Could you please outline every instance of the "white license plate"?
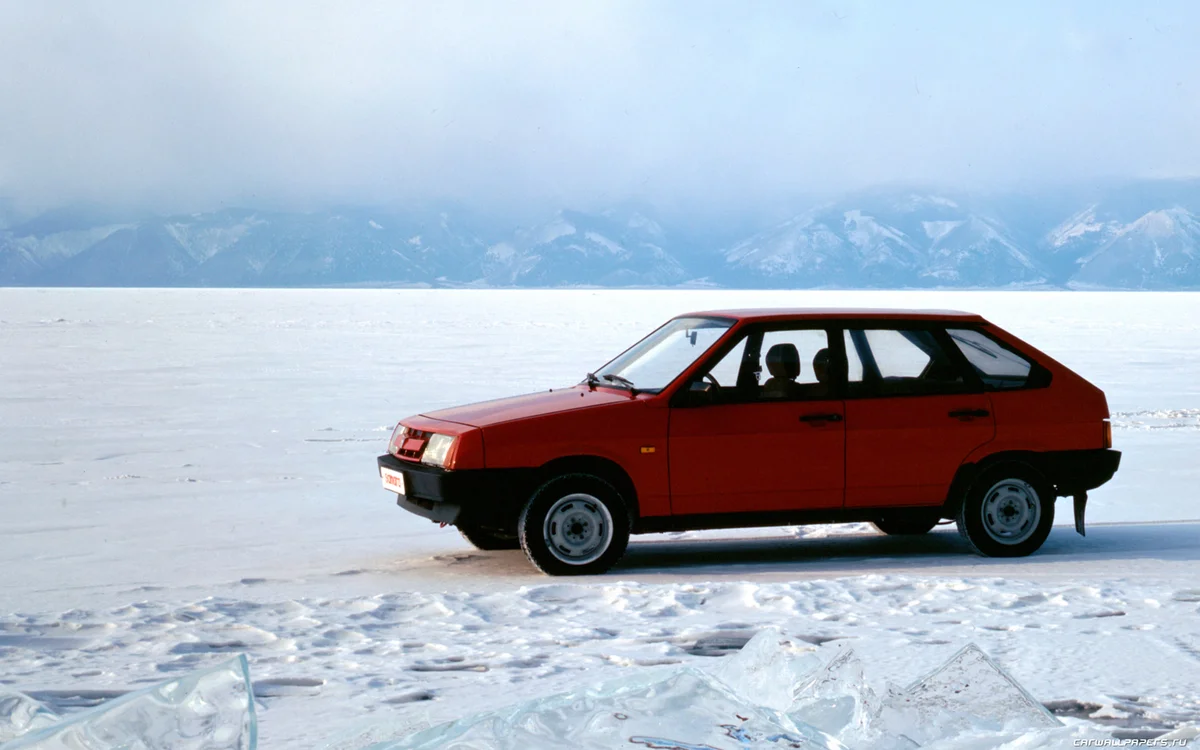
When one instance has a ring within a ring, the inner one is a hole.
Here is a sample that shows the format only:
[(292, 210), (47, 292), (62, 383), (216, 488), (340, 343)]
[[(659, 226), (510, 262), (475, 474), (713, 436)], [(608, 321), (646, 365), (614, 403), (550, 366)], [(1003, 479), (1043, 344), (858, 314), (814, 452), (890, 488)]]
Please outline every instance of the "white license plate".
[(402, 473), (386, 468), (380, 468), (383, 487), (386, 489), (401, 495), (406, 494), (405, 489), (405, 478)]

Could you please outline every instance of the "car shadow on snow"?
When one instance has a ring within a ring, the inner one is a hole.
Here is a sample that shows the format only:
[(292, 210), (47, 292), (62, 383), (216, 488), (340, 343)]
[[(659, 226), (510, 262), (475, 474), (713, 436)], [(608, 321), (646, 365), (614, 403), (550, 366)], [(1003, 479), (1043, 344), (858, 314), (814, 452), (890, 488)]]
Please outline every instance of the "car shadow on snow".
[(1106, 561), (1200, 561), (1200, 522), (1143, 524), (1097, 524), (1089, 527), (1087, 537), (1079, 537), (1070, 526), (1056, 526), (1040, 551), (1026, 558), (988, 558), (975, 554), (951, 524), (921, 536), (891, 537), (876, 533), (844, 534), (815, 538), (784, 536), (773, 537), (663, 540), (659, 538), (640, 540), (634, 536), (627, 553), (609, 575), (686, 571), (690, 574), (750, 575), (777, 572), (851, 574), (900, 569), (938, 575), (940, 569), (971, 568), (973, 574), (986, 574), (988, 569), (1015, 566), (1032, 573), (1040, 566), (1071, 564), (1090, 565)]
[[(1090, 524), (1087, 537), (1079, 537), (1070, 526), (1056, 526), (1044, 546), (1037, 553), (1025, 558), (987, 558), (974, 553), (952, 525), (942, 526), (927, 535), (893, 538), (876, 532), (838, 533), (824, 537), (793, 536), (781, 529), (774, 536), (763, 536), (765, 530), (752, 530), (753, 537), (736, 538), (736, 532), (724, 531), (721, 537), (698, 536), (672, 539), (663, 535), (634, 536), (626, 554), (608, 574), (575, 580), (598, 581), (614, 579), (656, 581), (680, 578), (765, 579), (779, 580), (877, 573), (952, 576), (990, 576), (1063, 573), (1085, 575), (1137, 570), (1149, 574), (1157, 564), (1200, 562), (1200, 521), (1112, 524)], [(468, 586), (469, 582), (505, 580), (523, 585), (542, 578), (520, 551), (484, 551), (459, 549), (432, 556), (396, 559), (387, 567), (431, 581)], [(1120, 568), (1104, 566), (1116, 562)]]

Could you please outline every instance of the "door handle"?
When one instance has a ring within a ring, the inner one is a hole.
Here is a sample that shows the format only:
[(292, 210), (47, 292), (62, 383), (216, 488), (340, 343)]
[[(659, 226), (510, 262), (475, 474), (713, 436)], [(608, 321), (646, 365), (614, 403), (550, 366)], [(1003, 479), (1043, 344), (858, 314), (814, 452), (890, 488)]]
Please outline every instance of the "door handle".
[(950, 417), (966, 420), (974, 418), (980, 418), (989, 416), (990, 412), (985, 409), (961, 409), (948, 412)]
[(826, 414), (816, 414), (804, 415), (799, 417), (800, 421), (807, 422), (824, 422), (829, 421), (834, 422), (841, 421), (843, 418), (841, 414), (835, 413), (828, 413)]

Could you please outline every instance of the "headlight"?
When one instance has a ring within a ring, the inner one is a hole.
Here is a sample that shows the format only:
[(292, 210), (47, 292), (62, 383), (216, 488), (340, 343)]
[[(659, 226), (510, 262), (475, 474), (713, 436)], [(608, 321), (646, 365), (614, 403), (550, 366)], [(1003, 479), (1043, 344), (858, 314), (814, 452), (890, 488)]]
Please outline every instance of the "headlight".
[(439, 467), (443, 467), (449, 452), (455, 441), (455, 437), (446, 435), (436, 434), (432, 434), (429, 439), (422, 454), (421, 463), (428, 465)]
[(401, 447), (408, 433), (408, 428), (398, 423), (395, 427), (389, 442), (388, 452), (392, 455), (398, 455)]

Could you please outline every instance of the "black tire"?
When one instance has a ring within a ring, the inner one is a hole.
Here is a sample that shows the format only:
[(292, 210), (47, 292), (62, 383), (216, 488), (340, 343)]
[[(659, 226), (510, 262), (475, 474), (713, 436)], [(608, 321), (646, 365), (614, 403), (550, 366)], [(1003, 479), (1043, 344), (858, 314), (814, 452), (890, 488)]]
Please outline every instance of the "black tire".
[(614, 486), (600, 477), (582, 472), (556, 476), (544, 483), (535, 491), (523, 510), (518, 523), (518, 537), (525, 554), (538, 569), (549, 575), (593, 575), (605, 572), (624, 554), (628, 544), (631, 519), (625, 500)]
[(940, 519), (936, 514), (910, 512), (898, 513), (878, 518), (872, 522), (879, 531), (890, 536), (922, 535), (927, 533), (935, 527)]
[(504, 535), (475, 526), (459, 526), (458, 530), (465, 539), (477, 549), (484, 551), (507, 550), (513, 550), (521, 548), (519, 540), (515, 535)]
[(991, 466), (980, 473), (967, 490), (957, 517), (959, 533), (978, 553), (992, 557), (1018, 557), (1028, 555), (1040, 548), (1050, 533), (1054, 518), (1055, 498), (1054, 489), (1042, 474), (1030, 465), (1018, 461)]

